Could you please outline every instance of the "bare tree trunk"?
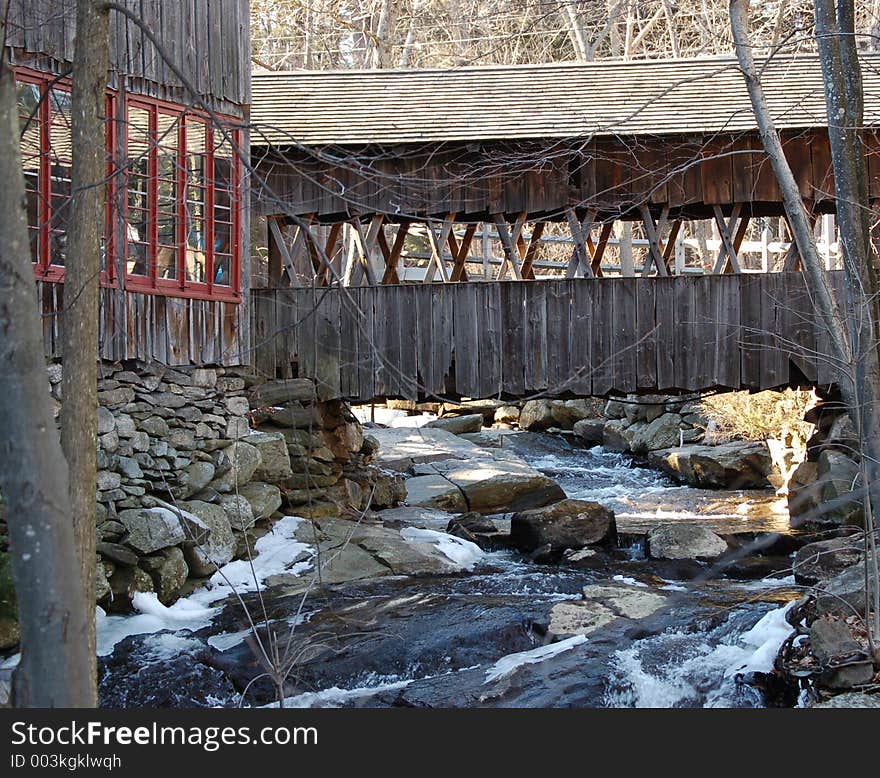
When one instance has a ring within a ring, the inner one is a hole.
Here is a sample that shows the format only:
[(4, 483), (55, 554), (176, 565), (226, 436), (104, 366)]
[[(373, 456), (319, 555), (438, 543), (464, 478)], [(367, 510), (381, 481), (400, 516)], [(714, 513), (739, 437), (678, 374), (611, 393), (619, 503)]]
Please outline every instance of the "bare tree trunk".
[[(791, 169), (784, 154), (779, 136), (767, 105), (754, 61), (749, 35), (748, 0), (730, 0), (730, 18), (736, 52), (745, 80), (763, 145), (780, 186), (785, 210), (794, 232), (808, 284), (824, 326), (828, 329), (835, 357), (844, 365), (850, 364), (851, 356), (845, 331), (838, 315), (834, 295), (817, 252), (807, 214)], [(852, 398), (852, 386), (841, 386), (849, 402)]]
[[(866, 174), (857, 132), (861, 124), (861, 83), (852, 25), (852, 1), (839, 0), (835, 14), (834, 0), (814, 0), (816, 27), (826, 98), (829, 137), (835, 181), (835, 196), (847, 282), (846, 321), (842, 317), (827, 278), (794, 177), (785, 158), (757, 75), (748, 34), (748, 0), (730, 0), (731, 25), (738, 58), (743, 72), (764, 146), (781, 188), (786, 211), (799, 250), (807, 284), (821, 318), (830, 335), (833, 352), (841, 366), (838, 382), (859, 437), (863, 480), (866, 488), (865, 511), (866, 543), (873, 552), (866, 562), (866, 583), (874, 586), (874, 624), (867, 629), (875, 664), (880, 664), (876, 641), (880, 636), (880, 615), (874, 532), (876, 524), (872, 506), (880, 504), (880, 369), (877, 333), (877, 282), (870, 255), (869, 233), (865, 229), (867, 209)], [(868, 568), (873, 562), (873, 574), (868, 581)], [(866, 616), (870, 617), (870, 603), (866, 603)], [(872, 588), (866, 585), (866, 597)]]
[[(73, 530), (68, 514), (68, 474), (50, 404), (39, 317), (23, 205), (25, 198), (15, 86), (4, 52), (0, 51), (0, 185), (0, 480), (10, 541), (12, 574), (19, 606), (21, 661), (14, 678), (13, 703), (21, 707), (87, 707), (93, 704), (94, 692), (90, 670), (91, 652), (88, 637), (93, 608), (84, 602)], [(0, 32), (5, 40), (5, 22), (0, 18)]]
[(393, 0), (380, 0), (381, 5), (374, 35), (371, 41), (371, 51), (370, 64), (372, 68), (381, 69), (390, 66), (390, 39), (394, 13)]
[[(868, 496), (865, 513), (867, 537), (870, 541), (872, 562), (877, 563), (874, 542), (875, 517), (870, 510), (872, 505), (880, 506), (880, 351), (880, 306), (877, 275), (872, 255), (866, 167), (861, 135), (863, 124), (863, 98), (861, 73), (855, 39), (853, 2), (847, 0), (828, 0), (814, 0), (816, 35), (825, 88), (828, 131), (835, 182), (835, 198), (842, 254), (847, 281), (847, 308), (850, 342), (854, 360), (853, 371), (855, 404), (849, 409), (859, 437), (863, 477)], [(880, 638), (880, 584), (874, 571), (874, 637)]]
[(592, 59), (586, 31), (583, 24), (583, 21), (577, 8), (576, 0), (567, 0), (564, 4), (568, 17), (571, 35), (575, 44), (577, 57), (578, 61), (587, 61)]
[[(69, 474), (69, 505), (80, 559), (84, 596), (87, 603), (95, 603), (95, 514), (97, 415), (97, 364), (101, 235), (104, 222), (104, 185), (107, 169), (104, 121), (108, 62), (108, 11), (101, 0), (78, 0), (72, 86), (72, 211), (64, 289), (64, 309), (62, 315), (62, 391), (61, 438)], [(90, 651), (92, 676), (96, 677), (95, 630), (92, 619), (87, 643)]]

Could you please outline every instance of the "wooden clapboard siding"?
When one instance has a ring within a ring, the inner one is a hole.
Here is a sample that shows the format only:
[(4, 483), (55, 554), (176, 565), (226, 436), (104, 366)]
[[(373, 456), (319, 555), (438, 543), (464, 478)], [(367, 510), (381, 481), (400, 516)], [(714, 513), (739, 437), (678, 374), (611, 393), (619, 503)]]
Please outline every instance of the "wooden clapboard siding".
[[(117, 0), (133, 11), (158, 38), (176, 66), (198, 93), (215, 111), (242, 117), (244, 108), (250, 105), (250, 57), (249, 0)], [(75, 0), (11, 0), (7, 38), (13, 64), (25, 65), (49, 72), (62, 73), (73, 59), (75, 23)], [(182, 81), (162, 58), (139, 26), (121, 14), (111, 11), (110, 28), (110, 86), (172, 102), (189, 103), (189, 96)]]
[[(713, 389), (765, 389), (805, 383), (835, 383), (835, 375), (827, 358), (829, 345), (811, 305), (802, 273), (650, 278), (573, 279), (524, 283), (511, 281), (465, 284), (271, 290), (255, 290), (252, 303), (253, 363), (262, 374), (316, 376), (325, 395), (364, 401), (389, 395), (415, 399), (433, 396), (522, 397), (538, 394), (561, 396), (594, 396), (641, 392), (692, 392)], [(842, 285), (842, 272), (832, 273), (835, 286)]]
[[(166, 297), (159, 295), (127, 292), (120, 296), (114, 288), (101, 287), (99, 299), (99, 330), (98, 355), (106, 360), (135, 360), (166, 365), (249, 365), (251, 352), (263, 362), (257, 367), (262, 371), (272, 372), (276, 361), (275, 348), (279, 338), (276, 323), (277, 300), (274, 291), (261, 290), (254, 297), (254, 348), (242, 341), (243, 333), (250, 332), (250, 321), (246, 330), (241, 319), (245, 310), (241, 305), (216, 301)], [(61, 329), (63, 325), (63, 284), (36, 281), (36, 297), (42, 316), (44, 352), (47, 357), (61, 358)], [(332, 369), (338, 373), (338, 364)]]

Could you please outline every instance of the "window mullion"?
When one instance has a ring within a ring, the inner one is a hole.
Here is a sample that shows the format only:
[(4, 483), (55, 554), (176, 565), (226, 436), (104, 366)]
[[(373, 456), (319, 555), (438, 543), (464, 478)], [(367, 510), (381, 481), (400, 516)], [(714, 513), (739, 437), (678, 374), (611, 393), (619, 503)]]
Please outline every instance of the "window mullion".
[(186, 173), (186, 144), (187, 124), (185, 114), (181, 114), (178, 121), (178, 138), (177, 161), (175, 176), (176, 183), (175, 206), (177, 211), (176, 230), (177, 249), (178, 285), (182, 290), (185, 286), (187, 277), (187, 261), (188, 257), (187, 232)]
[(205, 172), (206, 176), (205, 185), (205, 202), (206, 258), (205, 262), (206, 268), (206, 279), (209, 295), (213, 289), (214, 265), (214, 191), (216, 179), (214, 165), (214, 134), (212, 124), (204, 124), (206, 156)]
[(158, 108), (153, 104), (149, 110), (148, 176), (147, 188), (148, 192), (148, 201), (147, 205), (149, 241), (148, 246), (148, 276), (150, 284), (153, 288), (157, 287), (158, 227)]

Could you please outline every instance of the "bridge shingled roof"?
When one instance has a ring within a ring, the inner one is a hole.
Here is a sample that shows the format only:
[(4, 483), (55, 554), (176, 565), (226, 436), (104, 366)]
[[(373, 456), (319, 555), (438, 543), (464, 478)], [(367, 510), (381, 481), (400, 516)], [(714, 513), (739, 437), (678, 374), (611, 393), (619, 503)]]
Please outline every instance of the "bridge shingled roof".
[[(470, 67), (449, 69), (299, 71), (253, 73), (252, 145), (396, 144), (400, 143), (582, 138), (590, 136), (692, 134), (742, 131), (756, 129), (744, 80), (734, 57), (709, 57), (696, 59)], [(825, 105), (820, 64), (814, 55), (772, 58), (763, 64), (763, 86), (776, 123), (780, 129), (826, 126)], [(866, 125), (880, 124), (880, 53), (862, 56)]]

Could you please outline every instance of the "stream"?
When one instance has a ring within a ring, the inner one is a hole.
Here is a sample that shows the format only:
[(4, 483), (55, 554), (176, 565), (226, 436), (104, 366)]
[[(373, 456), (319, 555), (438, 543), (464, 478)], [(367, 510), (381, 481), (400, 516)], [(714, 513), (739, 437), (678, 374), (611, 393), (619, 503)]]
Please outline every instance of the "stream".
[[(678, 486), (657, 472), (636, 466), (628, 457), (595, 448), (586, 450), (553, 435), (525, 433), (511, 437), (510, 447), (534, 467), (556, 479), (570, 497), (598, 501), (616, 511), (620, 548), (559, 565), (541, 565), (509, 550), (489, 551), (470, 569), (454, 575), (388, 576), (315, 588), (304, 598), (300, 589), (275, 582), (261, 593), (242, 594), (242, 600), (278, 637), (279, 651), (291, 657), (284, 706), (537, 707), (760, 707), (797, 705), (797, 690), (780, 688), (769, 673), (775, 653), (791, 628), (784, 621), (785, 606), (799, 595), (789, 575), (788, 515), (773, 490), (742, 492), (707, 491)], [(192, 596), (174, 608), (130, 617), (108, 617), (98, 629), (106, 648), (98, 663), (101, 705), (122, 707), (277, 705), (276, 687), (269, 681), (239, 600)], [(748, 557), (722, 574), (696, 562), (666, 563), (644, 559), (643, 533), (658, 522), (701, 521), (723, 534), (738, 533), (745, 544), (758, 532), (780, 532), (782, 537), (768, 553)], [(548, 627), (554, 605), (581, 600), (584, 586), (619, 585), (665, 597), (663, 607), (641, 619), (617, 618), (594, 631), (549, 642)], [(443, 531), (449, 516), (426, 513), (417, 526)], [(128, 634), (132, 619), (144, 619), (143, 634)], [(287, 541), (286, 555), (301, 553), (304, 545)], [(259, 643), (271, 644), (265, 627), (259, 628)], [(498, 515), (497, 524), (503, 529), (510, 520)]]

